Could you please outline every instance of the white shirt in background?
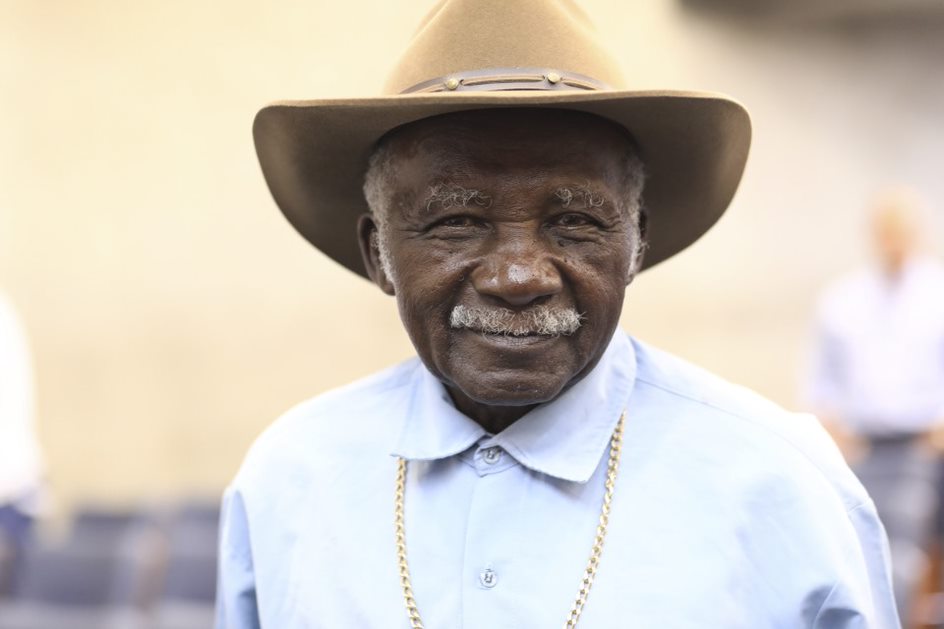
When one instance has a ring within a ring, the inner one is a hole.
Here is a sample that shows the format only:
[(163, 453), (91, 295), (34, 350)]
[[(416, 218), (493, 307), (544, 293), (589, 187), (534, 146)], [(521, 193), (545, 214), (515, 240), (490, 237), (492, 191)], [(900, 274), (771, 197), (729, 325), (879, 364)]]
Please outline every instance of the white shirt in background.
[(816, 341), (807, 395), (813, 408), (832, 413), (853, 431), (867, 435), (882, 435), (923, 431), (944, 420), (944, 265), (930, 258), (914, 258), (905, 265), (895, 281), (876, 267), (868, 268), (842, 279), (824, 293), (817, 312)]
[[(33, 401), (33, 380), (32, 367), (25, 332), (11, 305), (4, 295), (0, 294), (0, 506), (23, 501), (32, 502), (40, 486), (43, 472), (42, 458), (35, 432)], [(24, 506), (17, 504), (25, 510), (30, 510)]]

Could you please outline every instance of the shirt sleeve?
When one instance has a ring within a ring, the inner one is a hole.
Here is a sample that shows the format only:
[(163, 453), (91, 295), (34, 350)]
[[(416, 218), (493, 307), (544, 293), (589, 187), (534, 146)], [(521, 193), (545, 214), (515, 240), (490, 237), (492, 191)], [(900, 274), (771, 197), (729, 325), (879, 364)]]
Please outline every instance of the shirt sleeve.
[(256, 594), (255, 578), (248, 520), (242, 495), (232, 487), (225, 494), (221, 513), (220, 542), (215, 625), (215, 629), (259, 629), (260, 625)]
[(857, 543), (852, 551), (860, 557), (850, 556), (842, 575), (825, 598), (813, 623), (813, 629), (897, 629), (901, 627), (896, 608), (892, 586), (888, 545), (884, 529), (877, 515), (873, 504), (869, 501), (849, 511), (848, 516), (856, 532)]
[(840, 347), (840, 343), (830, 328), (825, 306), (821, 304), (814, 324), (812, 344), (803, 386), (802, 396), (805, 405), (814, 412), (836, 415), (841, 411), (841, 386), (844, 374)]

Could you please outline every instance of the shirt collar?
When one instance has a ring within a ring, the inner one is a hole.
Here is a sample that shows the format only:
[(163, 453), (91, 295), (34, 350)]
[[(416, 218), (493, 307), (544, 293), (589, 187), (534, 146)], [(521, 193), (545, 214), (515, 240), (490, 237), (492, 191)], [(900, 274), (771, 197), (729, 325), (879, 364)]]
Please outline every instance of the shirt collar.
[(463, 452), (487, 434), (481, 426), (456, 408), (444, 385), (418, 361), (414, 376), (414, 385), (410, 390), (410, 399), (406, 405), (402, 429), (392, 454), (408, 460), (431, 460), (444, 458)]
[(445, 458), (462, 452), (484, 438), (483, 446), (499, 445), (523, 465), (535, 471), (569, 481), (584, 483), (590, 479), (603, 457), (620, 416), (626, 408), (635, 381), (636, 363), (633, 347), (624, 333), (618, 329), (600, 360), (590, 373), (554, 401), (537, 407), (497, 435), (491, 436), (478, 424), (456, 409), (442, 383), (420, 364), (416, 371), (417, 385), (413, 387), (401, 433), (392, 454), (411, 460), (429, 460)]

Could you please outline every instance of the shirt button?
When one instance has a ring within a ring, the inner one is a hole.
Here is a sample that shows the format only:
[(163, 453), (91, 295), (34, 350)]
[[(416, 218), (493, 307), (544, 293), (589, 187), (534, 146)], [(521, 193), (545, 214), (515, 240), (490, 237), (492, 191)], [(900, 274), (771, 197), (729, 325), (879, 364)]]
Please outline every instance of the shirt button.
[(483, 459), (487, 464), (492, 465), (496, 464), (500, 461), (502, 456), (502, 452), (500, 448), (496, 446), (491, 447), (487, 448), (483, 451)]
[(479, 574), (479, 580), (482, 586), (490, 589), (496, 586), (498, 581), (497, 574), (490, 568), (485, 570)]

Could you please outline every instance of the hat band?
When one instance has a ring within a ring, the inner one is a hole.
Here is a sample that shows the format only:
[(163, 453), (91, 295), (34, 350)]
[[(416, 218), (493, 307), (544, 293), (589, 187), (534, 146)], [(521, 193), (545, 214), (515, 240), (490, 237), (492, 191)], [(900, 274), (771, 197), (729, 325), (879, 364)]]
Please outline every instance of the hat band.
[(491, 68), (458, 72), (445, 76), (421, 82), (402, 91), (401, 94), (470, 91), (555, 90), (577, 90), (594, 91), (610, 89), (608, 85), (591, 77), (571, 72), (566, 73), (544, 68)]

